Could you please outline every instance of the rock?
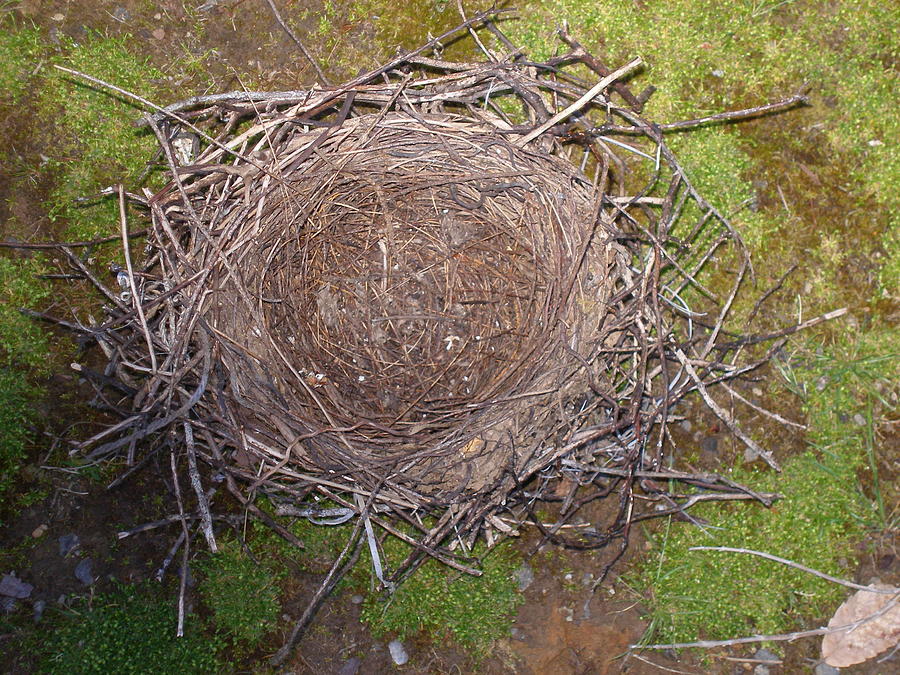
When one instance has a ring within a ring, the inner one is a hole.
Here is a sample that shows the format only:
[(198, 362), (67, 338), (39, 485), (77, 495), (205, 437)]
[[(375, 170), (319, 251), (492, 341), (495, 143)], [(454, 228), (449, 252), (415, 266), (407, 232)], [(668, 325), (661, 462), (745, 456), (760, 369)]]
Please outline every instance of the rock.
[(858, 426), (862, 427), (867, 425), (867, 421), (865, 417), (859, 413), (855, 413), (852, 418), (853, 422)]
[[(763, 648), (758, 650), (753, 657), (755, 660), (767, 662), (772, 665), (779, 665), (781, 662), (778, 656), (769, 650)], [(770, 666), (765, 663), (757, 664), (753, 671), (754, 675), (770, 675), (771, 671)]]
[(57, 22), (61, 22), (65, 20), (65, 15), (61, 13), (54, 13), (54, 14), (50, 16), (50, 20)]
[(534, 573), (531, 567), (527, 563), (523, 563), (515, 572), (515, 577), (518, 589), (520, 592), (524, 592), (534, 581)]
[(16, 610), (17, 604), (17, 599), (10, 597), (3, 596), (5, 597), (0, 597), (0, 613), (7, 615), (12, 613)]
[(520, 641), (524, 641), (527, 639), (527, 635), (520, 627), (513, 626), (510, 631), (510, 634), (513, 639)]
[(165, 30), (161, 28), (157, 28), (152, 31), (151, 34), (154, 39), (161, 41), (165, 39), (166, 35)]
[(59, 552), (62, 557), (66, 557), (80, 547), (80, 539), (77, 534), (72, 533), (61, 536), (59, 539)]
[(0, 581), (0, 595), (11, 598), (18, 599), (24, 599), (29, 597), (34, 588), (31, 584), (21, 581), (13, 574), (5, 574)]
[(357, 675), (361, 666), (361, 660), (357, 657), (353, 657), (344, 663), (338, 671), (338, 675)]
[(701, 451), (713, 454), (717, 452), (718, 444), (718, 438), (714, 436), (707, 436), (702, 439), (700, 443)]
[(397, 665), (403, 665), (408, 662), (409, 658), (408, 654), (402, 642), (398, 640), (394, 640), (389, 643), (388, 648), (393, 662)]
[(129, 11), (124, 7), (119, 6), (113, 9), (111, 16), (117, 21), (124, 23), (130, 21), (132, 17)]
[(683, 420), (680, 424), (680, 428), (686, 433), (690, 433), (693, 427), (692, 428), (692, 423), (688, 420)]
[(840, 675), (840, 669), (825, 663), (820, 663), (815, 667), (814, 671), (814, 675)]
[(32, 531), (31, 536), (36, 539), (41, 537), (47, 532), (48, 526), (45, 524), (41, 524)]
[(34, 602), (33, 609), (33, 619), (36, 624), (41, 621), (44, 611), (46, 607), (46, 600), (38, 600)]
[(92, 572), (92, 560), (89, 558), (85, 558), (79, 562), (75, 569), (74, 575), (80, 582), (86, 586), (91, 586), (94, 582), (94, 578)]
[(760, 457), (757, 451), (749, 447), (745, 447), (743, 455), (745, 463), (751, 463), (755, 461)]
[(357, 605), (361, 604), (364, 600), (363, 596), (359, 594), (355, 594), (351, 596), (350, 600), (352, 604)]

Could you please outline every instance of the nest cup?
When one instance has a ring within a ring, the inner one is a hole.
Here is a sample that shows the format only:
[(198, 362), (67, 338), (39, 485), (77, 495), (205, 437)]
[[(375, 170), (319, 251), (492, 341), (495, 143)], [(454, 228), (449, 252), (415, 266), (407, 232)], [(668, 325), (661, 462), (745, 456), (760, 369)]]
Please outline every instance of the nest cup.
[(219, 344), (219, 356), (245, 437), (243, 452), (282, 458), (287, 466), (405, 498), (426, 496), (432, 502), (451, 503), (500, 488), (504, 472), (519, 473), (564, 419), (547, 411), (570, 406), (587, 391), (587, 383), (571, 380), (598, 348), (605, 308), (626, 259), (598, 223), (599, 203), (593, 184), (569, 163), (549, 154), (512, 145), (495, 127), (459, 116), (391, 113), (353, 117), (323, 136), (322, 129), (291, 128), (195, 191), (192, 199), (211, 237), (193, 237), (193, 257), (210, 270), (201, 315)]

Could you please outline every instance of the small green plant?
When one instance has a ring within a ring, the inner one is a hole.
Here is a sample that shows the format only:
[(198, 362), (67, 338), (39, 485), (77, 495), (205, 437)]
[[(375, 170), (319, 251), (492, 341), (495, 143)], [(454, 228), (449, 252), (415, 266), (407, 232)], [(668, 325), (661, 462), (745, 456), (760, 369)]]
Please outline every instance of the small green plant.
[(47, 284), (34, 278), (42, 269), (41, 263), (36, 259), (15, 260), (8, 258), (0, 258), (0, 364), (9, 365), (15, 364), (43, 370), (47, 365), (48, 346), (47, 335), (40, 326), (20, 312), (20, 308), (36, 308), (49, 294), (49, 288)]
[(36, 67), (43, 52), (40, 31), (33, 26), (17, 27), (11, 15), (0, 16), (0, 91), (4, 92), (4, 104), (15, 105), (26, 90), (31, 76)]
[(132, 587), (124, 587), (115, 592), (94, 598), (89, 607), (67, 612), (60, 617), (55, 628), (41, 646), (44, 654), (40, 669), (42, 673), (63, 675), (96, 673), (101, 674), (115, 673), (119, 675), (152, 673), (178, 675), (222, 672), (216, 655), (220, 645), (217, 640), (203, 635), (197, 617), (188, 617), (184, 637), (176, 637), (176, 613), (171, 601), (158, 599), (148, 592)]
[(243, 551), (236, 540), (219, 540), (220, 550), (217, 554), (210, 554), (199, 567), (205, 578), (200, 585), (200, 592), (204, 602), (213, 614), (216, 632), (227, 640), (233, 649), (241, 651), (252, 651), (264, 636), (275, 627), (280, 611), (278, 579), (283, 575), (268, 558), (263, 558), (260, 563), (255, 562)]
[[(477, 657), (484, 656), (494, 641), (508, 635), (516, 609), (523, 601), (523, 596), (517, 589), (513, 574), (520, 562), (519, 554), (509, 544), (502, 544), (483, 557), (482, 577), (474, 577), (458, 572), (430, 558), (387, 600), (372, 595), (365, 600), (362, 618), (377, 636), (393, 632), (404, 638), (423, 632), (436, 640), (450, 637)], [(389, 542), (388, 556), (393, 549), (407, 548), (402, 543)]]
[(0, 368), (0, 507), (6, 506), (7, 494), (14, 482), (25, 454), (30, 434), (27, 426), (34, 416), (32, 404), (33, 389), (25, 383), (20, 373)]
[[(805, 393), (812, 449), (785, 462), (781, 474), (736, 468), (730, 477), (755, 489), (782, 493), (783, 497), (769, 511), (754, 504), (704, 506), (693, 513), (709, 522), (704, 527), (667, 525), (657, 537), (655, 552), (638, 570), (631, 582), (640, 586), (649, 598), (655, 641), (680, 642), (701, 639), (729, 639), (753, 633), (777, 633), (792, 629), (799, 618), (825, 615), (839, 602), (842, 592), (838, 586), (774, 562), (736, 554), (689, 551), (692, 546), (727, 546), (768, 552), (837, 576), (848, 576), (853, 544), (867, 528), (885, 521), (883, 488), (871, 470), (877, 466), (873, 447), (861, 441), (873, 423), (871, 397), (900, 380), (896, 358), (880, 354), (898, 340), (887, 333), (873, 333), (865, 340), (830, 347), (814, 346), (796, 356), (792, 384)], [(874, 478), (867, 490), (857, 490), (858, 475)], [(882, 406), (890, 406), (888, 396), (878, 395)]]
[[(38, 105), (58, 128), (58, 145), (44, 169), (53, 173), (56, 179), (56, 186), (51, 192), (47, 205), (51, 220), (63, 219), (67, 226), (66, 239), (90, 239), (116, 231), (119, 218), (118, 207), (114, 199), (100, 199), (86, 203), (75, 200), (89, 196), (112, 184), (135, 180), (144, 169), (156, 146), (156, 140), (152, 133), (135, 129), (133, 123), (140, 111), (130, 99), (89, 84), (79, 78), (51, 69), (41, 90)], [(62, 57), (56, 58), (60, 65), (85, 73), (142, 96), (152, 98), (155, 91), (153, 83), (162, 77), (162, 73), (128, 50), (128, 37), (114, 38), (93, 35), (82, 43), (67, 42)]]

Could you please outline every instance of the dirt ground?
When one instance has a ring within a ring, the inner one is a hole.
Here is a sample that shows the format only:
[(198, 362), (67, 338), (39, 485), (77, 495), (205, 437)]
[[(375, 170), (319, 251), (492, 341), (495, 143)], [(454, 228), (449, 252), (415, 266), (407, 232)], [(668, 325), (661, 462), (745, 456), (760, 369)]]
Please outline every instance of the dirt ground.
[[(454, 647), (422, 640), (407, 645), (412, 660), (400, 670), (392, 665), (385, 641), (374, 639), (359, 620), (360, 606), (341, 593), (327, 601), (313, 628), (306, 633), (285, 673), (338, 673), (351, 655), (362, 654), (359, 673), (449, 673), (591, 675), (610, 673), (753, 673), (755, 645), (715, 654), (703, 663), (693, 655), (645, 652), (625, 657), (629, 645), (639, 640), (648, 626), (642, 615), (641, 599), (614, 574), (591, 596), (587, 590), (613, 551), (588, 552), (536, 550), (538, 535), (526, 532), (520, 545), (534, 574), (510, 637), (499, 642), (490, 658), (477, 665)], [(315, 76), (262, 2), (247, 0), (200, 2), (125, 0), (112, 1), (26, 0), (20, 3), (20, 14), (44, 28), (49, 36), (65, 33), (77, 41), (89, 30), (134, 36), (130, 46), (164, 69), (174, 54), (192, 54), (202, 61), (207, 75), (197, 76), (196, 86), (224, 91), (241, 87), (241, 74), (251, 73), (269, 88), (299, 88), (312, 82)], [(161, 528), (119, 540), (116, 531), (167, 515), (155, 496), (165, 487), (152, 466), (119, 489), (107, 492), (101, 484), (61, 470), (52, 474), (53, 487), (45, 498), (24, 510), (11, 525), (0, 532), (0, 547), (13, 548), (26, 537), (35, 536), (40, 542), (22, 554), (21, 565), (29, 568), (40, 598), (52, 603), (60, 596), (84, 591), (72, 573), (79, 557), (59, 561), (57, 538), (73, 531), (80, 535), (82, 555), (93, 559), (98, 592), (110, 586), (112, 578), (133, 583), (153, 576), (175, 536), (173, 528)], [(54, 233), (39, 205), (48, 186), (39, 184), (17, 194), (8, 194), (7, 182), (0, 177), (0, 224), (13, 216), (38, 228), (33, 238)], [(335, 49), (351, 44), (356, 53), (368, 53), (372, 61), (357, 66), (369, 67), (389, 52), (373, 42), (374, 31), (365, 21), (336, 27), (342, 36)], [(897, 542), (884, 542), (865, 557), (857, 578), (864, 581), (874, 576), (897, 583), (900, 569), (892, 551)], [(771, 666), (769, 673), (809, 672), (817, 656), (817, 642), (790, 644), (784, 664)], [(715, 438), (720, 451), (711, 450), (703, 461), (715, 466), (733, 441), (710, 420), (694, 418), (694, 432), (683, 441)], [(2, 131), (4, 142), (19, 138), (19, 154), (36, 161), (44, 151), (38, 136), (8, 125)], [(305, 596), (320, 583), (316, 574), (298, 578), (295, 598), (288, 598), (284, 611), (293, 617), (303, 609)], [(313, 27), (296, 19), (307, 6), (313, 18), (322, 7), (314, 0), (280, 3), (298, 34)], [(645, 552), (645, 543), (637, 532), (620, 567)], [(36, 483), (40, 458), (35, 457), (26, 473), (26, 484)], [(73, 378), (60, 375), (57, 387), (72, 392), (77, 386)], [(12, 657), (12, 672), (27, 665), (27, 659)], [(888, 673), (883, 669), (863, 667), (843, 672)], [(324, 60), (326, 71), (337, 78), (344, 73)], [(43, 412), (48, 419), (60, 416), (52, 407)], [(48, 431), (62, 431), (63, 424), (51, 424)], [(180, 81), (178, 88), (190, 88), (193, 83)], [(800, 439), (788, 439), (800, 447)]]

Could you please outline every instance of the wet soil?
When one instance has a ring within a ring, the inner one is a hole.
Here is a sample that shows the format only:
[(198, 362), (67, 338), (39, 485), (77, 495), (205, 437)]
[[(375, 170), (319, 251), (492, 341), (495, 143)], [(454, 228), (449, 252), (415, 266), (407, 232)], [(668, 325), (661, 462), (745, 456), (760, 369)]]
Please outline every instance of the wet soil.
[[(626, 658), (626, 651), (647, 629), (640, 598), (614, 574), (591, 595), (589, 588), (613, 551), (581, 552), (542, 546), (535, 532), (526, 532), (519, 544), (534, 575), (511, 633), (486, 660), (477, 661), (451, 644), (419, 639), (406, 644), (412, 660), (400, 670), (392, 664), (385, 640), (374, 638), (359, 619), (360, 609), (348, 592), (338, 593), (324, 605), (313, 627), (305, 633), (285, 673), (337, 673), (353, 657), (359, 658), (359, 673), (449, 673), (595, 675), (607, 673), (752, 673), (754, 646), (719, 653), (702, 663), (692, 654), (646, 653)], [(73, 595), (108, 590), (115, 580), (131, 583), (150, 578), (160, 565), (175, 536), (174, 528), (164, 527), (119, 540), (116, 532), (168, 515), (172, 501), (161, 467), (150, 466), (116, 491), (103, 489), (115, 473), (107, 467), (99, 481), (75, 474), (65, 467), (44, 468), (50, 441), (34, 449), (20, 489), (47, 495), (19, 512), (0, 532), (2, 572), (15, 571), (36, 588), (32, 599), (56, 603)], [(313, 84), (314, 73), (262, 3), (239, 0), (199, 2), (123, 0), (90, 2), (25, 0), (19, 3), (19, 15), (41, 26), (51, 41), (64, 34), (77, 42), (93, 31), (109, 35), (132, 35), (130, 46), (166, 72), (166, 87), (173, 92), (225, 91), (246, 86), (286, 89)], [(2, 109), (6, 122), (0, 128), (8, 159), (0, 173), (0, 230), (5, 238), (53, 239), (54, 231), (42, 207), (53, 178), (33, 170), (52, 149), (52, 140), (28, 127), (28, 118)], [(675, 424), (675, 445), (684, 452), (696, 451), (697, 465), (684, 469), (711, 470), (728, 465), (743, 449), (700, 404), (687, 404), (677, 411), (689, 424)], [(349, 3), (330, 3), (338, 38), (331, 44), (307, 45), (335, 80), (347, 74), (348, 65), (328, 56), (345, 51), (367, 59), (355, 67), (369, 67), (389, 54), (390, 49), (376, 42), (372, 21), (350, 18)], [(74, 432), (77, 436), (97, 423), (96, 413), (77, 404), (89, 396), (72, 376), (58, 376), (44, 405), (47, 437), (72, 436), (71, 421), (85, 420)], [(790, 153), (778, 160), (799, 164), (803, 178), (787, 187), (786, 196), (793, 208), (824, 213), (817, 187), (824, 181), (840, 181), (825, 154), (781, 148), (769, 152)], [(856, 580), (867, 584), (874, 576), (888, 583), (900, 583), (900, 541), (886, 537), (865, 543)], [(744, 406), (741, 415), (747, 428), (778, 439), (779, 454), (803, 449), (803, 436), (776, 426)], [(324, 12), (324, 2), (282, 2), (284, 16), (299, 35), (308, 35)], [(287, 617), (297, 617), (322, 576), (298, 572), (287, 587), (284, 610)], [(784, 664), (771, 667), (771, 674), (809, 672), (817, 656), (817, 642), (809, 641), (791, 646)], [(799, 407), (789, 396), (773, 402), (751, 383), (741, 385), (741, 394), (791, 418)], [(0, 662), (6, 672), (30, 672), (29, 655), (4, 653), (5, 638), (0, 641)], [(89, 590), (73, 576), (76, 564), (87, 556), (92, 559), (96, 584)], [(784, 199), (772, 185), (760, 188), (760, 208), (777, 208)], [(66, 558), (59, 555), (59, 536), (77, 532), (82, 545)], [(637, 532), (617, 571), (647, 551)], [(870, 262), (851, 258), (847, 275), (871, 275)], [(257, 669), (267, 654), (257, 653), (257, 661), (231, 665), (248, 672)], [(174, 59), (195, 61), (197, 68), (171, 68)], [(272, 635), (269, 655), (279, 647), (285, 634)], [(847, 672), (888, 672), (867, 665)], [(757, 124), (800, 124), (774, 118)], [(425, 40), (423, 34), (405, 36), (412, 44)]]

